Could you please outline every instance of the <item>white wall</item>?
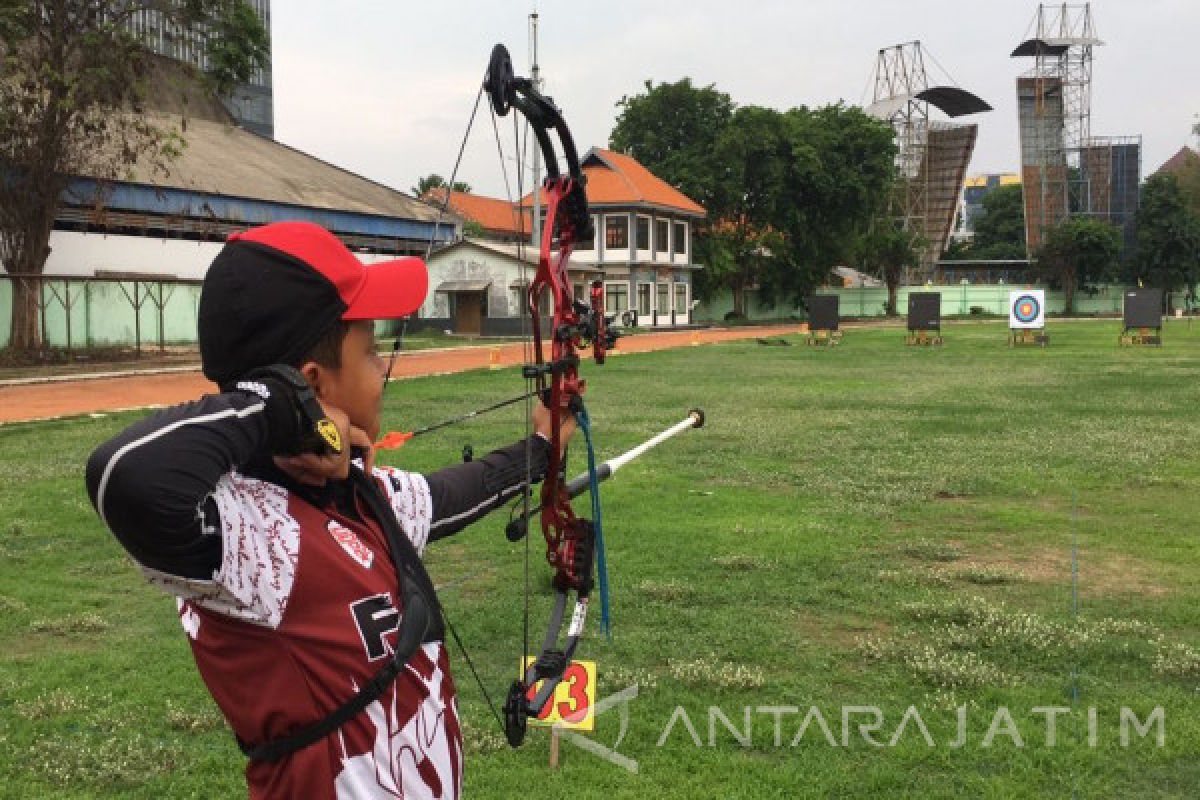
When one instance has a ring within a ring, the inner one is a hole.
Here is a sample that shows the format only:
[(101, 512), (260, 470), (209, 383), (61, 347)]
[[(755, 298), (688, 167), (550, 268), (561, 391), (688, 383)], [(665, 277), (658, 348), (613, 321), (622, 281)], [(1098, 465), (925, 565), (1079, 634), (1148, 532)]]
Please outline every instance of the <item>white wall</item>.
[(51, 252), (46, 265), (45, 274), (61, 276), (92, 276), (98, 271), (139, 272), (179, 278), (202, 279), (208, 267), (221, 248), (221, 243), (67, 231), (52, 231), (50, 239)]
[[(203, 279), (212, 261), (223, 247), (224, 242), (205, 242), (97, 233), (82, 233), (70, 231), (53, 231), (50, 240), (51, 251), (44, 274), (58, 276), (92, 276), (98, 271), (134, 272), (188, 279)], [(361, 262), (370, 264), (397, 258), (391, 254), (355, 253)]]

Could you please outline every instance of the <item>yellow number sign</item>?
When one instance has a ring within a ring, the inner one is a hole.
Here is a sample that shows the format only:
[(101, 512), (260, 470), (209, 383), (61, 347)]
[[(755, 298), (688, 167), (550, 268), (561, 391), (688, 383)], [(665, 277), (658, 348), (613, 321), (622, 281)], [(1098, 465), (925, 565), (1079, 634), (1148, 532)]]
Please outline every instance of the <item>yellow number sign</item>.
[[(572, 661), (565, 670), (563, 678), (556, 688), (555, 693), (539, 716), (530, 719), (530, 724), (548, 727), (558, 725), (567, 729), (589, 731), (594, 730), (594, 710), (597, 678), (596, 663), (589, 661)], [(533, 699), (541, 685), (541, 681), (528, 689), (527, 697)], [(527, 656), (523, 669), (527, 669), (537, 659)]]

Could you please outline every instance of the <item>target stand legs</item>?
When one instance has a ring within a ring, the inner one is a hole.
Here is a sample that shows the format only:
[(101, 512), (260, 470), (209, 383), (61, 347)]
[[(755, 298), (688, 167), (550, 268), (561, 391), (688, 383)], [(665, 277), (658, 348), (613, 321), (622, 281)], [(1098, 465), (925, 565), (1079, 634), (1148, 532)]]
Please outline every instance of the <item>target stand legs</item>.
[(834, 347), (841, 343), (842, 336), (841, 330), (815, 329), (817, 330), (810, 329), (808, 336), (806, 339), (806, 344), (811, 347)]
[(944, 342), (939, 330), (910, 330), (906, 337), (906, 345), (911, 346), (941, 346)]
[(1119, 338), (1119, 345), (1124, 346), (1162, 346), (1162, 341), (1161, 328), (1125, 328), (1122, 332)]
[(1049, 342), (1049, 335), (1045, 333), (1044, 329), (1011, 329), (1008, 339), (1008, 343), (1010, 347), (1024, 346), (1035, 346), (1046, 347)]

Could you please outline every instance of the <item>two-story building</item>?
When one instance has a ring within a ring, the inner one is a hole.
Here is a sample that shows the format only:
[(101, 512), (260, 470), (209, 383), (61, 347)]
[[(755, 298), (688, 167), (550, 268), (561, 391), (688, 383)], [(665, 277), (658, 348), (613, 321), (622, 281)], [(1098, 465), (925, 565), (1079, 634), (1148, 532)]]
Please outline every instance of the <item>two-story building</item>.
[[(687, 325), (692, 323), (692, 276), (700, 267), (693, 262), (693, 238), (696, 224), (705, 217), (705, 209), (656, 176), (631, 157), (594, 147), (582, 159), (594, 232), (592, 239), (577, 243), (569, 268), (576, 298), (586, 300), (590, 282), (603, 280), (606, 312), (621, 315), (621, 323), (655, 328)], [(429, 260), (431, 292), (419, 322), (463, 333), (509, 333), (517, 331), (525, 303), (523, 288), (531, 276), (536, 248), (514, 246), (514, 241), (529, 241), (533, 202), (530, 194), (514, 207), (504, 201), (452, 192), (449, 207), (472, 223), (483, 234), (435, 252)]]
[[(693, 272), (701, 268), (693, 262), (693, 238), (696, 225), (707, 215), (704, 208), (645, 168), (631, 156), (594, 147), (584, 157), (581, 165), (587, 178), (587, 195), (593, 216), (594, 240), (577, 243), (574, 262), (590, 264), (605, 283), (605, 309), (610, 313), (633, 312), (638, 326), (663, 327), (691, 324)], [(523, 209), (532, 206), (531, 197), (522, 200)]]

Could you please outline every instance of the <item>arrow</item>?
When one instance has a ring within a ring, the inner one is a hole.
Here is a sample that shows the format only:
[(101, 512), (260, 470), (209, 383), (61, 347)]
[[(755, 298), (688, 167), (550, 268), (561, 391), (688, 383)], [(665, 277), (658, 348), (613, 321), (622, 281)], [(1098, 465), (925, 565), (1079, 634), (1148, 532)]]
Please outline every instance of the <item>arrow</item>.
[[(689, 429), (702, 427), (705, 420), (704, 412), (700, 409), (692, 409), (685, 419), (622, 454), (606, 461), (596, 468), (597, 483), (608, 479), (622, 467), (663, 442)], [(506, 528), (506, 537), (513, 542), (519, 541), (526, 535), (529, 517), (523, 514), (514, 518)], [(577, 497), (589, 489), (589, 475), (585, 472), (568, 481), (564, 487), (571, 498)], [(531, 509), (530, 515), (537, 513), (541, 509)]]
[(373, 447), (377, 450), (393, 450), (399, 448), (412, 438), (472, 419), (483, 414), (520, 402), (535, 395), (536, 391), (531, 391), (486, 407), (479, 409), (415, 430), (407, 432), (390, 432), (384, 435)]

